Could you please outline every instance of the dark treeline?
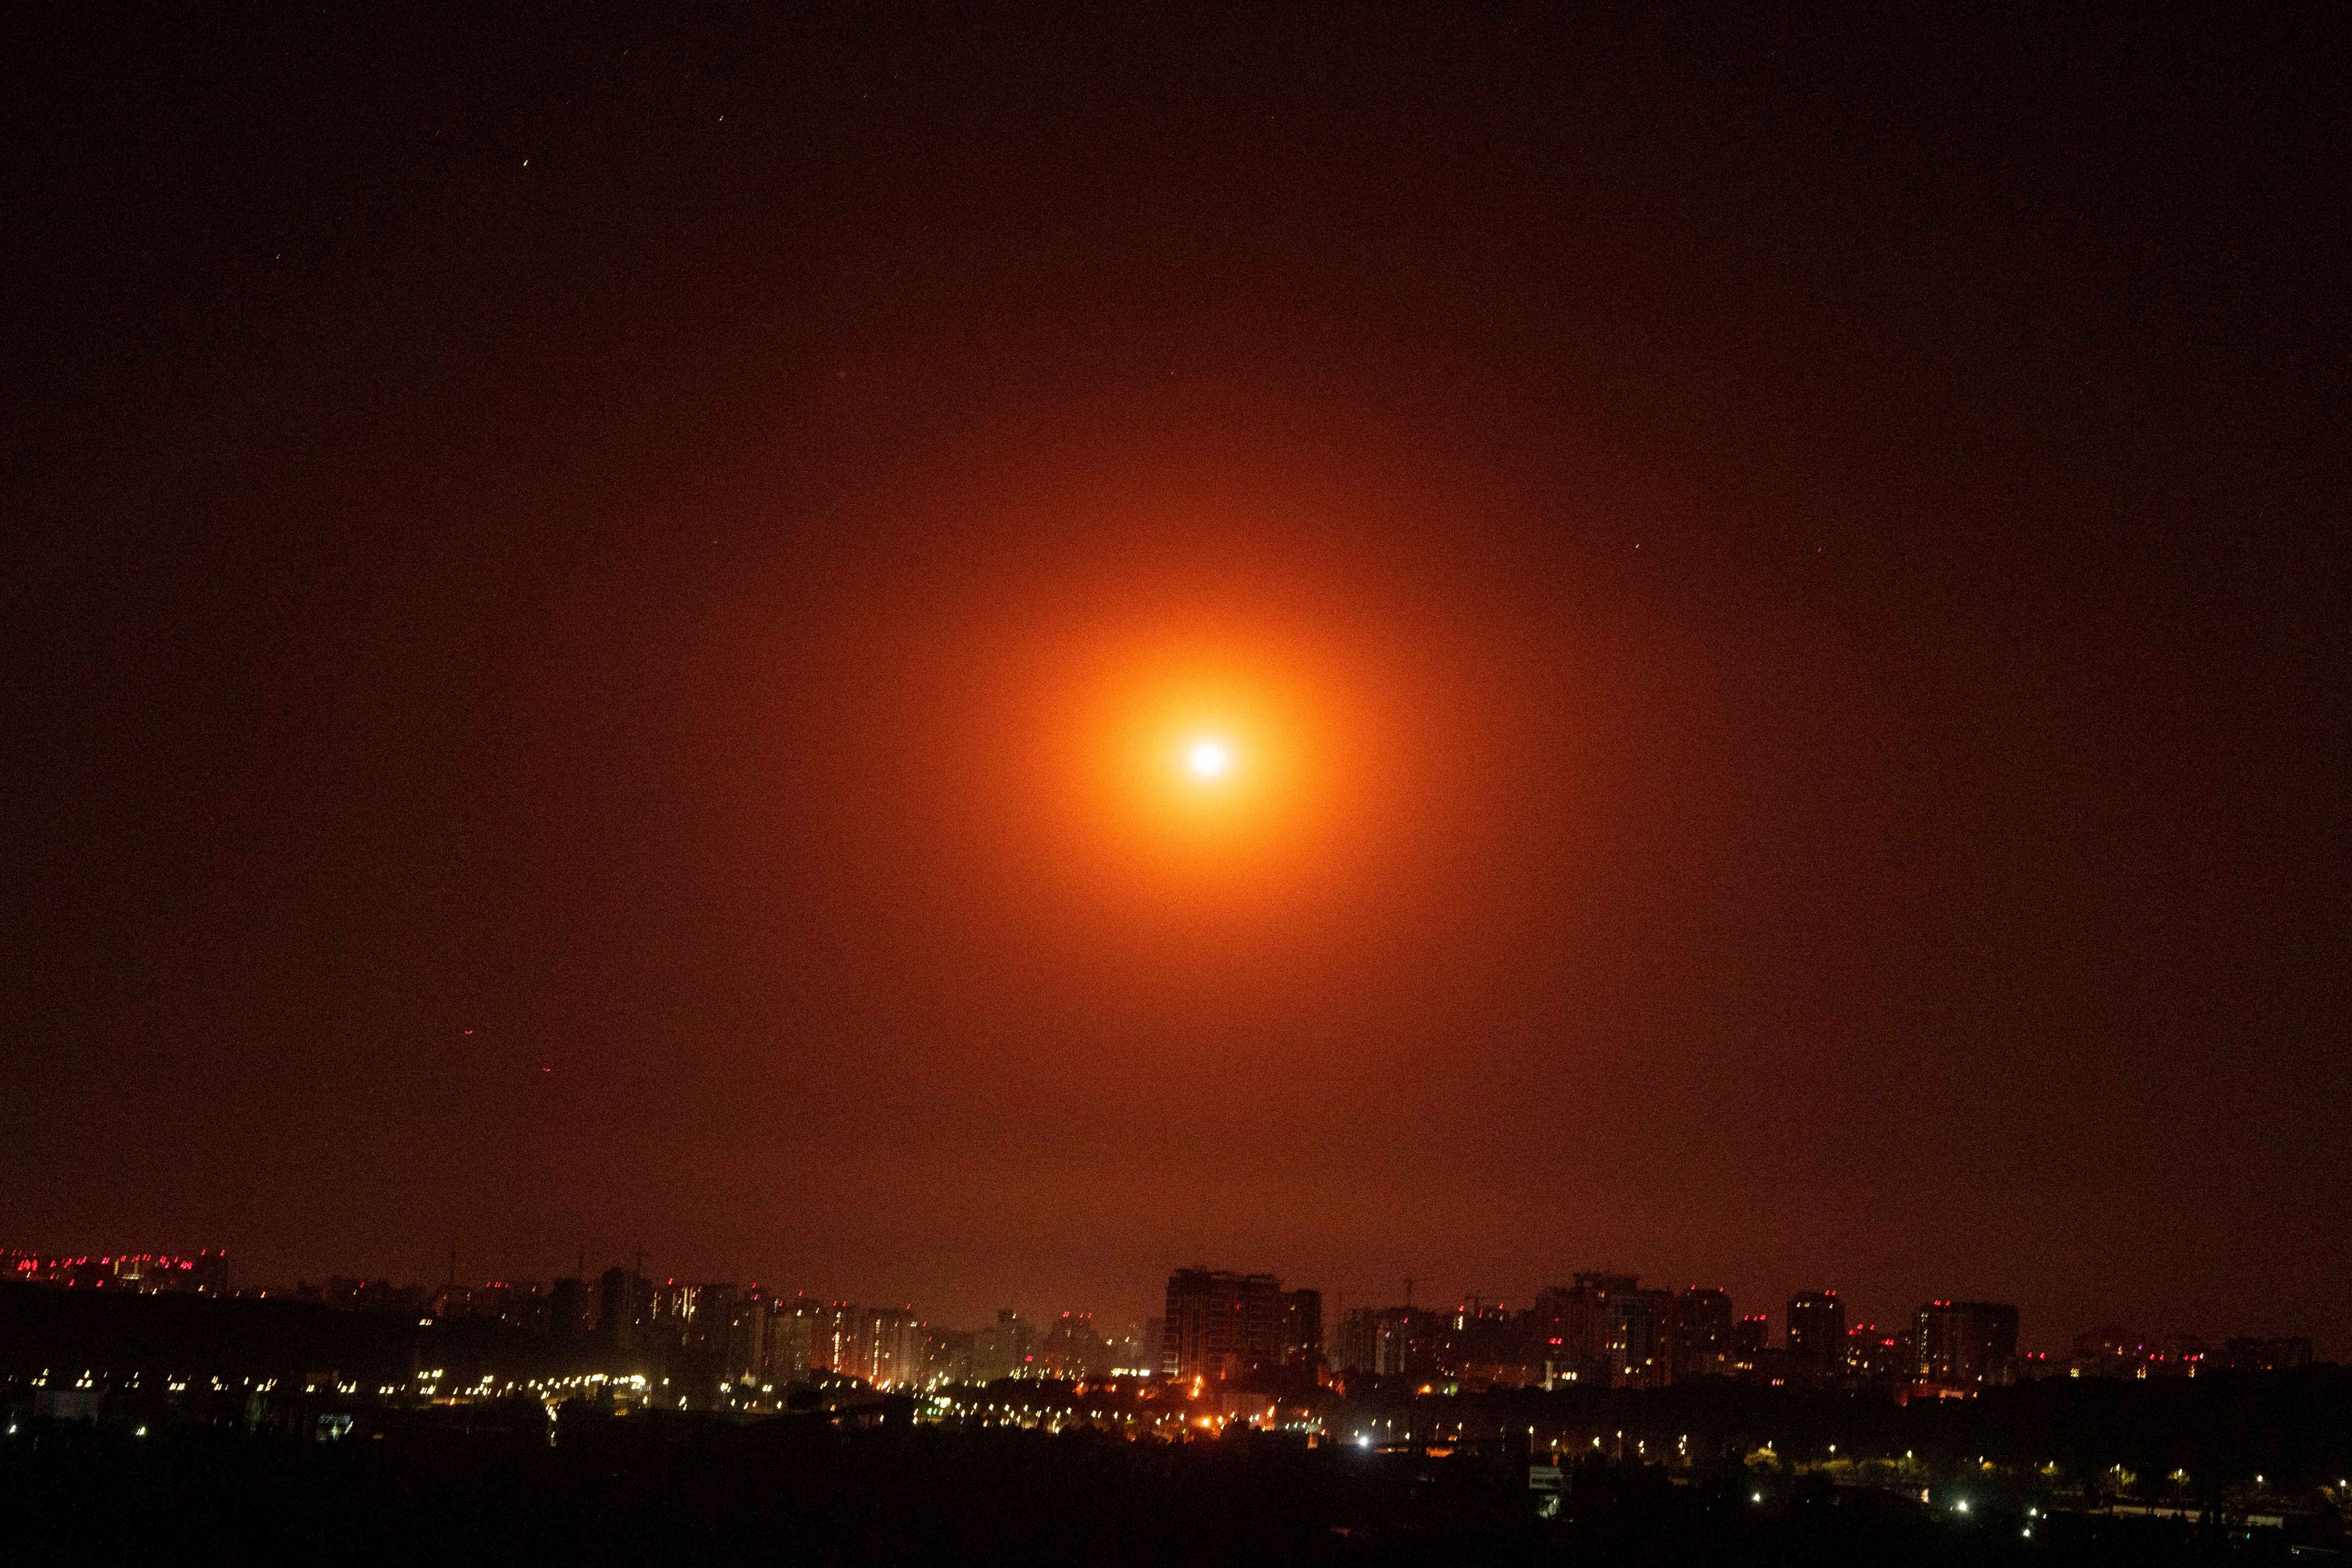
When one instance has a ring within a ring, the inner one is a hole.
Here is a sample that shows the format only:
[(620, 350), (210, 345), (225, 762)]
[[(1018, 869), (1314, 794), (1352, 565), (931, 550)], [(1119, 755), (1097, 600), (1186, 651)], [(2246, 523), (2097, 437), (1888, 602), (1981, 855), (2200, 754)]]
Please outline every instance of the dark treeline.
[(1373, 1396), (1359, 1407), (1383, 1410), (1441, 1438), (1458, 1425), (1463, 1434), (1567, 1427), (1612, 1434), (1621, 1431), (1661, 1457), (1687, 1436), (1694, 1455), (1737, 1456), (1769, 1444), (1789, 1465), (1817, 1463), (1833, 1444), (1848, 1458), (1885, 1458), (1911, 1452), (1937, 1470), (1983, 1458), (2006, 1468), (2036, 1470), (2052, 1464), (2070, 1482), (2117, 1465), (2146, 1479), (2184, 1470), (2200, 1486), (2231, 1486), (2261, 1476), (2275, 1490), (2296, 1491), (2352, 1477), (2352, 1368), (2321, 1365), (2288, 1373), (2223, 1372), (2194, 1379), (2137, 1381), (2056, 1378), (1991, 1390), (1967, 1400), (1918, 1400), (1901, 1405), (1878, 1394), (1812, 1391), (1710, 1379), (1657, 1391), (1505, 1391), (1451, 1398)]
[(742, 1426), (707, 1416), (644, 1415), (567, 1419), (559, 1444), (533, 1419), (404, 1428), (362, 1443), (288, 1442), (194, 1428), (146, 1443), (100, 1428), (58, 1425), (0, 1447), (0, 1497), (15, 1561), (188, 1563), (684, 1564), (2154, 1564), (2283, 1559), (2280, 1542), (2173, 1520), (2089, 1517), (2042, 1519), (2028, 1538), (2019, 1514), (1989, 1508), (1963, 1520), (1887, 1491), (1835, 1489), (1812, 1477), (1759, 1507), (1736, 1466), (1675, 1480), (1656, 1468), (1588, 1459), (1569, 1468), (1559, 1518), (1537, 1518), (1524, 1467), (1464, 1453), (1442, 1458), (1248, 1437), (1181, 1445), (1132, 1444), (1086, 1432), (958, 1431), (903, 1425), (855, 1432), (789, 1415)]

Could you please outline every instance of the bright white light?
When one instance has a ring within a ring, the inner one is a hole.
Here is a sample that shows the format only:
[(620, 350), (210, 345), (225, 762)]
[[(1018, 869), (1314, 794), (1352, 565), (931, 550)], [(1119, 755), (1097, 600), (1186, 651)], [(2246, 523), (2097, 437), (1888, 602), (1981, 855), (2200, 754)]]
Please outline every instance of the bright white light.
[(1196, 778), (1203, 780), (1220, 779), (1229, 773), (1234, 763), (1230, 747), (1223, 742), (1212, 738), (1203, 738), (1193, 742), (1186, 752), (1186, 766)]

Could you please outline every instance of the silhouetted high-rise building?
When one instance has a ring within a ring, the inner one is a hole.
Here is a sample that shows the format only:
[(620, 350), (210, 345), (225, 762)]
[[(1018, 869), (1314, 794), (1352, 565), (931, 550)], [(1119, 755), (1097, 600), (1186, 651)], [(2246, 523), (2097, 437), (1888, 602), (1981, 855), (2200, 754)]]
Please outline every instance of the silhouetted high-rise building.
[(1790, 1298), (1787, 1305), (1786, 1337), (1790, 1360), (1798, 1369), (1815, 1375), (1840, 1373), (1845, 1369), (1846, 1327), (1844, 1308), (1834, 1290), (1801, 1291)]
[(2015, 1381), (2019, 1313), (2013, 1305), (1976, 1302), (1935, 1301), (1922, 1306), (1916, 1312), (1915, 1342), (1919, 1378), (1927, 1382), (1952, 1386), (2004, 1384)]
[(1908, 1379), (1915, 1375), (1916, 1352), (1912, 1350), (1910, 1332), (1884, 1333), (1874, 1324), (1850, 1325), (1846, 1337), (1844, 1365), (1848, 1374), (1874, 1380)]
[(190, 1261), (184, 1287), (199, 1294), (218, 1296), (227, 1294), (230, 1288), (227, 1259), (225, 1250), (203, 1249)]
[(859, 1374), (877, 1387), (919, 1387), (925, 1379), (929, 1339), (927, 1324), (909, 1308), (898, 1309), (864, 1309), (856, 1314)]
[(1734, 1368), (1752, 1372), (1759, 1363), (1769, 1345), (1770, 1329), (1769, 1315), (1762, 1313), (1744, 1315), (1734, 1324), (1731, 1338), (1731, 1356)]
[(578, 1278), (564, 1278), (553, 1281), (548, 1295), (548, 1323), (550, 1335), (558, 1341), (566, 1342), (575, 1340), (585, 1327), (587, 1310), (586, 1291), (583, 1280)]
[(2313, 1362), (2314, 1347), (2311, 1339), (2301, 1337), (2267, 1338), (2238, 1337), (2226, 1341), (2221, 1360), (2231, 1369), (2244, 1371), (2287, 1371), (2308, 1367)]
[(780, 1386), (806, 1379), (817, 1363), (820, 1332), (827, 1310), (822, 1302), (797, 1293), (789, 1302), (780, 1300), (771, 1303), (764, 1342), (764, 1380)]
[(1423, 1309), (1398, 1307), (1349, 1309), (1343, 1319), (1340, 1339), (1340, 1364), (1343, 1370), (1380, 1376), (1427, 1377), (1436, 1373), (1441, 1324), (1439, 1315)]
[(652, 1337), (675, 1352), (674, 1364), (688, 1385), (700, 1392), (710, 1380), (731, 1384), (770, 1382), (766, 1349), (769, 1303), (756, 1287), (747, 1290), (730, 1281), (688, 1285), (669, 1281), (656, 1291)]
[(644, 1347), (645, 1330), (655, 1305), (652, 1285), (631, 1269), (616, 1267), (606, 1270), (599, 1281), (597, 1339), (608, 1352), (627, 1352)]
[(1693, 1286), (1684, 1290), (1676, 1300), (1674, 1343), (1674, 1377), (1677, 1381), (1727, 1373), (1733, 1359), (1734, 1316), (1731, 1301), (1724, 1289)]
[(727, 1282), (696, 1287), (688, 1341), (696, 1353), (697, 1371), (713, 1370), (730, 1380), (767, 1381), (768, 1342), (771, 1305), (756, 1287), (747, 1291)]
[(665, 1354), (686, 1348), (690, 1342), (700, 1288), (672, 1278), (650, 1287), (650, 1307), (639, 1328), (644, 1342), (660, 1346)]
[(1307, 1287), (1279, 1292), (1278, 1358), (1286, 1364), (1313, 1367), (1323, 1363), (1326, 1354), (1320, 1290)]
[(928, 1376), (930, 1338), (928, 1327), (910, 1309), (866, 1308), (845, 1302), (819, 1303), (798, 1296), (790, 1303), (761, 1309), (746, 1322), (740, 1317), (737, 1337), (731, 1342), (745, 1357), (754, 1346), (746, 1330), (763, 1330), (761, 1336), (771, 1378), (778, 1380), (798, 1375), (801, 1368), (865, 1381), (879, 1386), (919, 1384)]
[(764, 1294), (754, 1288), (740, 1301), (729, 1343), (729, 1363), (737, 1375), (753, 1383), (765, 1382), (769, 1352), (768, 1342), (773, 1308)]
[(1570, 1306), (1570, 1289), (1559, 1286), (1538, 1289), (1529, 1316), (1532, 1352), (1539, 1365), (1545, 1385), (1578, 1380), (1584, 1371), (1580, 1345), (1574, 1342), (1575, 1317)]
[(600, 1338), (610, 1340), (614, 1337), (616, 1325), (625, 1321), (627, 1309), (629, 1273), (627, 1269), (617, 1267), (606, 1269), (600, 1277), (593, 1298), (593, 1329)]
[(680, 1289), (679, 1331), (684, 1342), (715, 1363), (722, 1363), (730, 1359), (727, 1352), (735, 1324), (740, 1298), (739, 1289), (733, 1282), (712, 1282)]
[(933, 1328), (928, 1334), (926, 1343), (926, 1373), (929, 1380), (938, 1383), (966, 1384), (974, 1381), (977, 1334), (971, 1331)]
[(1545, 1358), (1537, 1348), (1537, 1321), (1533, 1311), (1515, 1312), (1500, 1302), (1486, 1302), (1475, 1298), (1439, 1318), (1438, 1371), (1474, 1384), (1520, 1386), (1543, 1377)]
[(1612, 1385), (1639, 1388), (1663, 1387), (1672, 1381), (1673, 1337), (1675, 1320), (1675, 1299), (1672, 1290), (1638, 1288), (1613, 1293), (1609, 1303), (1609, 1370)]
[[(1623, 1363), (1625, 1331), (1619, 1300), (1640, 1290), (1637, 1276), (1586, 1271), (1574, 1275), (1569, 1288), (1552, 1287), (1538, 1291), (1531, 1321), (1538, 1349), (1548, 1364), (1548, 1381), (1608, 1384), (1617, 1380)], [(1647, 1309), (1636, 1308), (1637, 1315), (1646, 1315)]]
[(1280, 1283), (1273, 1274), (1244, 1274), (1199, 1267), (1175, 1270), (1169, 1278), (1166, 1300), (1166, 1339), (1161, 1360), (1162, 1371), (1177, 1375), (1220, 1380), (1243, 1376), (1255, 1363), (1276, 1362), (1280, 1357), (1282, 1316)]
[(1045, 1376), (1075, 1380), (1106, 1373), (1112, 1363), (1110, 1348), (1096, 1329), (1091, 1313), (1065, 1311), (1047, 1329), (1038, 1344), (1037, 1356)]
[(1528, 1321), (1533, 1354), (1542, 1360), (1547, 1384), (1573, 1382), (1642, 1387), (1666, 1385), (1674, 1377), (1674, 1345), (1678, 1320), (1676, 1300), (1673, 1291), (1641, 1288), (1637, 1276), (1589, 1271), (1574, 1275), (1570, 1287), (1540, 1289)]
[(980, 1381), (988, 1382), (1008, 1376), (1024, 1377), (1035, 1374), (1035, 1338), (1033, 1325), (1010, 1308), (1000, 1309), (995, 1321), (976, 1332), (973, 1350), (973, 1373)]

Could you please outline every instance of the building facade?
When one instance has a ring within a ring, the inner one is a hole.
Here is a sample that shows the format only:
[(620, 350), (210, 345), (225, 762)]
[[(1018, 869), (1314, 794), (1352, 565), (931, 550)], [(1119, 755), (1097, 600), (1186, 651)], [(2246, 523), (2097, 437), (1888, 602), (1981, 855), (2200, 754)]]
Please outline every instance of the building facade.
[(1727, 1292), (1719, 1289), (1693, 1286), (1686, 1289), (1676, 1298), (1673, 1370), (1675, 1382), (1701, 1376), (1727, 1374), (1733, 1364), (1734, 1309)]
[(1951, 1388), (2012, 1384), (2017, 1376), (2018, 1310), (2013, 1305), (1982, 1302), (1937, 1300), (1921, 1306), (1916, 1314), (1914, 1341), (1920, 1380)]
[(1284, 1364), (1311, 1368), (1322, 1365), (1327, 1359), (1321, 1292), (1316, 1289), (1304, 1288), (1279, 1292), (1278, 1357)]
[(1197, 1267), (1175, 1270), (1168, 1279), (1161, 1371), (1176, 1376), (1220, 1381), (1240, 1378), (1259, 1364), (1277, 1363), (1281, 1357), (1284, 1310), (1279, 1280), (1270, 1273), (1247, 1274)]
[(1791, 1295), (1786, 1307), (1786, 1346), (1790, 1363), (1800, 1371), (1816, 1377), (1841, 1374), (1846, 1367), (1847, 1329), (1844, 1308), (1834, 1290), (1807, 1290)]
[(1441, 1323), (1439, 1315), (1427, 1310), (1401, 1306), (1351, 1309), (1345, 1315), (1341, 1330), (1340, 1365), (1344, 1371), (1379, 1376), (1429, 1377), (1437, 1373)]

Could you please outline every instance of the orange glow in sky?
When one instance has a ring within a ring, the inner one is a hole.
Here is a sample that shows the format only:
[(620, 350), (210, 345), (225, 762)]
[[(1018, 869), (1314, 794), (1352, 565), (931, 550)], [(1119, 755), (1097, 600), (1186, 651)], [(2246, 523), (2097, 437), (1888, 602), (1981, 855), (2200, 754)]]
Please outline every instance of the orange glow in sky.
[(1234, 876), (1264, 877), (1286, 862), (1295, 875), (1297, 857), (1337, 809), (1330, 729), (1339, 705), (1329, 692), (1309, 689), (1295, 662), (1240, 641), (1238, 647), (1105, 651), (1104, 685), (1097, 689), (1098, 719), (1078, 721), (1078, 731), (1096, 733), (1104, 773), (1097, 787), (1118, 839), (1166, 874), (1181, 867), (1229, 884)]

